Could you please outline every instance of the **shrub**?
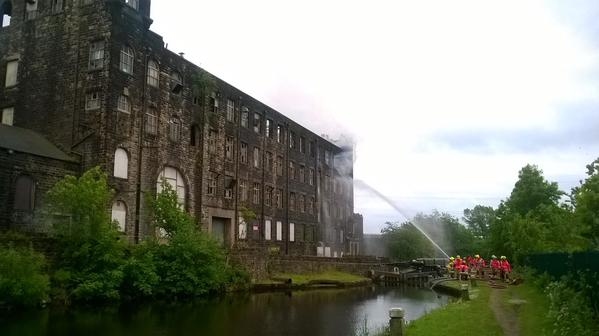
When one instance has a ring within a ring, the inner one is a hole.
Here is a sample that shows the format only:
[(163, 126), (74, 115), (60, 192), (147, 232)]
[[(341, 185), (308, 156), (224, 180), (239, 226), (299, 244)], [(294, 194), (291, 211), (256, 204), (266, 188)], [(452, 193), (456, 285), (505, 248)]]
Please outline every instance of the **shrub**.
[(595, 322), (595, 317), (588, 298), (582, 292), (571, 286), (569, 278), (563, 280), (550, 283), (547, 289), (550, 302), (549, 317), (553, 322), (553, 334), (563, 336), (595, 336), (599, 335), (599, 329)]
[(16, 249), (12, 247), (0, 247), (0, 300), (9, 306), (36, 306), (48, 299), (49, 287), (49, 281), (48, 276), (44, 273), (45, 261), (43, 255), (37, 253), (30, 248), (26, 249)]

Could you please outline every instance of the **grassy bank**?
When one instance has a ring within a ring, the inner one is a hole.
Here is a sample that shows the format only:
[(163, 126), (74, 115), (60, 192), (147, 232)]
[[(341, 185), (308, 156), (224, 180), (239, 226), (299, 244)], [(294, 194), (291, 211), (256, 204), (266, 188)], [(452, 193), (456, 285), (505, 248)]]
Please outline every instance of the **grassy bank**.
[(407, 336), (432, 335), (450, 335), (454, 336), (478, 334), (483, 335), (500, 335), (509, 334), (518, 329), (521, 336), (551, 335), (551, 323), (547, 320), (548, 304), (547, 297), (536, 288), (527, 284), (509, 287), (505, 289), (495, 289), (490, 287), (485, 283), (479, 283), (478, 287), (471, 289), (471, 301), (458, 301), (434, 311), (411, 323), (407, 328), (406, 332)]
[(349, 284), (360, 283), (368, 280), (368, 278), (347, 273), (340, 272), (336, 271), (328, 271), (326, 272), (317, 273), (299, 274), (293, 274), (285, 273), (277, 274), (272, 278), (279, 279), (291, 279), (292, 283), (300, 285), (307, 284), (320, 281), (327, 282), (337, 282), (345, 284)]

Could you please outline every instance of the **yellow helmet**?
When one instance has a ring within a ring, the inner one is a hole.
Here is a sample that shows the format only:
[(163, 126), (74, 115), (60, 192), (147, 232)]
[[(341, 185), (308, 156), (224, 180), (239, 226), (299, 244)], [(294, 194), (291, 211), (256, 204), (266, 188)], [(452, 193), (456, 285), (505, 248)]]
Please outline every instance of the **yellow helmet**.
[(506, 259), (506, 256), (501, 256), (501, 259)]
[(492, 259), (496, 259), (497, 257), (494, 255), (491, 256)]
[(477, 254), (476, 253), (475, 258), (480, 258), (480, 256), (481, 255)]
[(461, 258), (460, 255), (457, 255), (456, 259), (457, 258)]
[(450, 260), (454, 260), (455, 258), (454, 257), (450, 257)]

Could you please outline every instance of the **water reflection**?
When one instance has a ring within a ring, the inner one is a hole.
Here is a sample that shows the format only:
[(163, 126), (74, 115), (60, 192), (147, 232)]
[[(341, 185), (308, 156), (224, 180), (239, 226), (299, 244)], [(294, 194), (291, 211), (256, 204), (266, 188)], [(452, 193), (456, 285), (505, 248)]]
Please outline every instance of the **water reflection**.
[(406, 318), (412, 320), (446, 303), (449, 299), (431, 291), (412, 288), (394, 288), (374, 287), (339, 290), (304, 291), (288, 293), (242, 294), (211, 300), (172, 304), (125, 305), (98, 309), (89, 308), (65, 311), (56, 309), (32, 312), (0, 317), (0, 335), (128, 335), (233, 335), (237, 336), (254, 335), (311, 335), (352, 335), (366, 321), (371, 331), (388, 323), (388, 308), (401, 307), (406, 310)]

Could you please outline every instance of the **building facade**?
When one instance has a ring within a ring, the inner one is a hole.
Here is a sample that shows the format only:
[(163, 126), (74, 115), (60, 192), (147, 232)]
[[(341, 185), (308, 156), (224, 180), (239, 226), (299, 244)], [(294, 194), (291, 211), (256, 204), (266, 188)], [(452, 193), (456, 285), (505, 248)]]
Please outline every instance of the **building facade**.
[[(55, 146), (72, 171), (72, 159), (76, 161), (77, 174), (98, 165), (107, 172), (116, 194), (110, 213), (121, 229), (134, 243), (154, 233), (145, 200), (161, 189), (164, 182), (176, 189), (180, 205), (202, 222), (201, 226), (228, 247), (264, 246), (281, 253), (332, 256), (358, 254), (361, 231), (353, 212), (353, 149), (319, 136), (280, 113), (165, 48), (162, 37), (151, 31), (150, 0), (0, 0), (2, 23), (0, 30), (0, 78), (4, 79), (0, 97), (3, 124), (32, 132)], [(16, 193), (16, 176), (0, 175), (7, 199)], [(6, 202), (4, 211), (9, 219), (1, 223), (5, 228), (25, 224), (13, 220), (11, 202)], [(53, 165), (49, 158), (41, 156), (40, 167)], [(9, 146), (0, 144), (0, 150), (15, 151)]]

